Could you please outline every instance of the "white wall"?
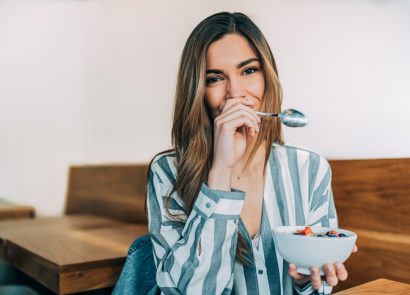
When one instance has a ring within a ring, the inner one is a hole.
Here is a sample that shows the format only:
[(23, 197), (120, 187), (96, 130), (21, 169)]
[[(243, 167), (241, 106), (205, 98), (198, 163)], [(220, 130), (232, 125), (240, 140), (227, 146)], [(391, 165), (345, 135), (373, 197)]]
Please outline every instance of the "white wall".
[(120, 162), (147, 162), (155, 153), (170, 147), (171, 110), (178, 62), (186, 38), (197, 23), (210, 14), (224, 10), (245, 12), (258, 24), (268, 39), (277, 61), (284, 90), (284, 108), (293, 107), (303, 110), (311, 119), (311, 125), (302, 129), (285, 129), (286, 139), (291, 143), (308, 147), (330, 158), (410, 157), (410, 118), (407, 114), (410, 107), (410, 92), (408, 84), (410, 76), (410, 1), (365, 0), (347, 1), (310, 0), (242, 1), (149, 1), (113, 0), (67, 1), (44, 0), (31, 1), (0, 0), (0, 197), (19, 203), (34, 205), (40, 215), (57, 215), (63, 212), (68, 168), (69, 164)]

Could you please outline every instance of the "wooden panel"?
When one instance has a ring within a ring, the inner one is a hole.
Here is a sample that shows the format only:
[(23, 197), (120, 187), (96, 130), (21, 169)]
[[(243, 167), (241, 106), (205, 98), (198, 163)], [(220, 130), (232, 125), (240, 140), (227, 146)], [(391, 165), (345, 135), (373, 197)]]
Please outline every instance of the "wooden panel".
[(143, 164), (139, 165), (111, 165), (83, 166), (71, 167), (70, 172), (66, 208), (66, 214), (89, 213), (135, 223), (147, 223), (147, 216), (145, 210), (145, 194), (147, 178), (147, 165)]
[(381, 294), (386, 294), (401, 295), (410, 294), (410, 285), (394, 281), (381, 278), (376, 280), (356, 287), (336, 293), (335, 295), (348, 295)]
[(29, 218), (33, 218), (35, 214), (35, 210), (33, 207), (29, 206), (17, 205), (7, 201), (0, 199), (0, 220), (20, 219)]
[(410, 208), (410, 159), (371, 159), (367, 160), (337, 160), (329, 161), (332, 169), (332, 185), (340, 228), (349, 228), (358, 233), (358, 242), (359, 252), (352, 255), (345, 263), (349, 273), (349, 277), (347, 281), (339, 283), (335, 290), (336, 291), (352, 287), (381, 277), (403, 282), (410, 283), (410, 220), (409, 216)]
[(373, 159), (369, 160), (337, 160), (329, 161), (333, 172), (332, 183), (336, 206), (339, 215), (340, 223), (340, 227), (353, 227), (371, 230), (393, 232), (401, 234), (410, 234), (410, 218), (408, 218), (410, 210), (410, 159)]
[(392, 280), (410, 284), (410, 236), (389, 233), (364, 230), (353, 228), (348, 228), (358, 234), (358, 238), (357, 243), (359, 251), (353, 254), (345, 263), (349, 276), (347, 281), (339, 283), (335, 290), (340, 290), (348, 288), (383, 277)]
[(118, 278), (122, 270), (125, 259), (124, 261), (115, 265), (107, 267), (99, 267), (91, 269), (85, 270), (68, 272), (64, 272), (60, 273), (60, 294), (68, 294), (86, 291), (111, 287), (115, 285)]

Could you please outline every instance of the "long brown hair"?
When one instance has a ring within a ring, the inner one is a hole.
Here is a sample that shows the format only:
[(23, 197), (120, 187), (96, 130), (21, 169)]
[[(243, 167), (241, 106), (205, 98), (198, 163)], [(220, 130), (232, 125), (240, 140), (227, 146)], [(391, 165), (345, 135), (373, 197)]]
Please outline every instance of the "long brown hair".
[[(250, 18), (241, 13), (234, 13), (222, 12), (210, 16), (197, 25), (188, 38), (182, 53), (180, 62), (175, 95), (175, 104), (173, 117), (172, 142), (176, 152), (177, 174), (175, 183), (169, 198), (175, 191), (184, 202), (186, 212), (191, 212), (202, 184), (207, 181), (213, 158), (213, 119), (205, 100), (206, 60), (206, 53), (211, 43), (215, 42), (228, 34), (238, 34), (246, 39), (259, 56), (265, 80), (265, 90), (262, 102), (262, 111), (276, 113), (280, 112), (282, 97), (281, 87), (278, 78), (277, 68), (270, 48), (260, 29), (254, 24)], [(265, 166), (273, 143), (284, 144), (279, 119), (272, 120), (262, 120), (258, 137), (248, 160), (248, 164), (261, 144), (266, 143)], [(241, 263), (249, 263), (248, 248), (242, 235), (238, 235), (238, 244), (236, 256)]]

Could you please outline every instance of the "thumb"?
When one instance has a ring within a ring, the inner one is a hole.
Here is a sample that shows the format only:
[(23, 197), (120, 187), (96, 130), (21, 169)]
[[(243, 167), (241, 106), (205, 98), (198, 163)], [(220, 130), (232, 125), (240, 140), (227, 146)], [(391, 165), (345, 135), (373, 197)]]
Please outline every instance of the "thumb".
[(288, 267), (288, 272), (291, 277), (296, 281), (298, 281), (302, 283), (309, 280), (310, 278), (311, 277), (307, 276), (301, 274), (297, 272), (297, 266), (295, 264), (291, 263), (290, 263)]

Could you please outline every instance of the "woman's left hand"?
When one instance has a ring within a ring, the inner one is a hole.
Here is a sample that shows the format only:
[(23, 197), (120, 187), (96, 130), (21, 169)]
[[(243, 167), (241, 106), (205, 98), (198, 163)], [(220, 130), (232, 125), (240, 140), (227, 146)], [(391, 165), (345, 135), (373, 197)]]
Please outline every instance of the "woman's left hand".
[[(317, 290), (321, 288), (322, 284), (322, 277), (320, 276), (320, 272), (318, 267), (311, 268), (311, 272), (309, 276), (304, 275), (297, 272), (297, 265), (290, 263), (288, 269), (289, 274), (293, 279), (294, 282), (298, 285), (302, 285), (310, 281), (311, 281), (313, 288)], [(329, 286), (335, 286), (338, 284), (339, 280), (342, 281), (346, 280), (348, 276), (348, 273), (343, 263), (338, 262), (334, 264), (325, 264), (323, 267), (325, 274), (323, 278)], [(351, 252), (354, 253), (358, 251), (356, 244)]]

